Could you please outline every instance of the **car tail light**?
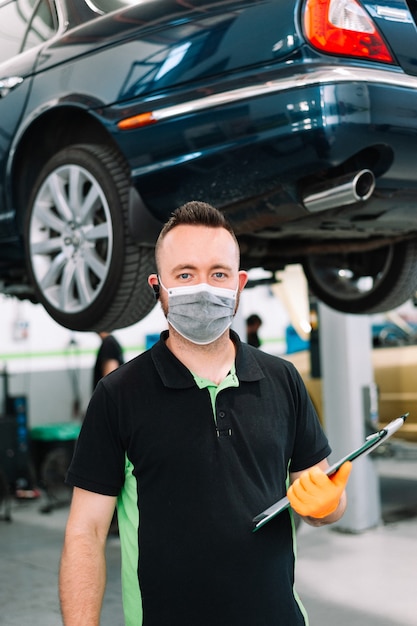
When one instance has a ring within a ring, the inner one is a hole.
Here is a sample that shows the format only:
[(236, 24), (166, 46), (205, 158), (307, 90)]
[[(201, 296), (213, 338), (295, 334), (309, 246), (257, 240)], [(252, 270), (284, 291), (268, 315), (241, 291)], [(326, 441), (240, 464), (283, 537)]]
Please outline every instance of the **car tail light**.
[(393, 58), (371, 18), (361, 5), (355, 0), (307, 0), (304, 9), (304, 28), (306, 37), (315, 48), (325, 52), (339, 55), (360, 57), (382, 62), (395, 63)]

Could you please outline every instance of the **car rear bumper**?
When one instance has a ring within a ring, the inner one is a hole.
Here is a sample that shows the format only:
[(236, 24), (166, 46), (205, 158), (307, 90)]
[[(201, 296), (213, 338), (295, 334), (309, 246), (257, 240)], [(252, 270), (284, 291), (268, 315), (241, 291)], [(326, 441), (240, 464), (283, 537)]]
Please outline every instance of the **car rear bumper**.
[(305, 208), (302, 204), (303, 187), (318, 170), (326, 177), (339, 170), (344, 173), (356, 159), (373, 171), (377, 179), (377, 188), (416, 188), (414, 158), (417, 129), (417, 77), (409, 76), (395, 69), (311, 65), (307, 71), (303, 72), (261, 80), (255, 84), (223, 90), (219, 88), (203, 97), (188, 93), (182, 102), (166, 103), (152, 109), (154, 123), (150, 126), (119, 134), (117, 139), (129, 157), (129, 146), (136, 146), (131, 162), (133, 183), (157, 219), (164, 219), (166, 212), (193, 197), (202, 197), (220, 207), (238, 202), (243, 199), (260, 197), (285, 188), (286, 201), (298, 206), (293, 217), (302, 217)]

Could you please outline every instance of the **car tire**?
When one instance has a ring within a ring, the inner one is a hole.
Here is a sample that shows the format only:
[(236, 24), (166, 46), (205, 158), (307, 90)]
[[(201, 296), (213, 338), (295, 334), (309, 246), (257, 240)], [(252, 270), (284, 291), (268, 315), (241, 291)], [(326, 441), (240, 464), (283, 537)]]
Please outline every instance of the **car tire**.
[(28, 262), (28, 271), (38, 299), (56, 322), (70, 329), (81, 331), (108, 331), (128, 326), (142, 319), (155, 305), (154, 297), (147, 284), (147, 277), (154, 269), (154, 255), (152, 247), (140, 247), (130, 238), (128, 224), (129, 172), (124, 161), (117, 151), (107, 146), (82, 144), (65, 148), (52, 157), (42, 170), (32, 192), (25, 223), (25, 240)]
[(410, 240), (371, 251), (341, 255), (336, 254), (309, 256), (303, 263), (304, 271), (311, 290), (320, 300), (331, 308), (345, 313), (360, 314), (372, 314), (390, 311), (414, 296), (417, 286), (417, 241)]

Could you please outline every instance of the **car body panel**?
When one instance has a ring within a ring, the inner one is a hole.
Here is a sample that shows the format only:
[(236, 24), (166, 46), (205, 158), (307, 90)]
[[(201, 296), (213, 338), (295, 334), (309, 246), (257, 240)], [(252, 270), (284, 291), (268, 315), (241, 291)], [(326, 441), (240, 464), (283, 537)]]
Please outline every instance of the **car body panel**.
[[(290, 263), (301, 263), (310, 255), (364, 253), (417, 240), (417, 178), (414, 165), (417, 128), (417, 9), (403, 0), (382, 0), (377, 4), (364, 0), (358, 6), (366, 10), (394, 58), (392, 63), (319, 51), (308, 41), (303, 24), (305, 1), (273, 0), (194, 0), (183, 4), (173, 0), (152, 0), (125, 5), (115, 0), (114, 11), (101, 15), (101, 8), (85, 0), (41, 0), (51, 2), (55, 30), (48, 40), (0, 64), (0, 82), (15, 77), (21, 81), (0, 97), (0, 281), (14, 294), (19, 280), (30, 290), (32, 286), (25, 272), (31, 261), (25, 248), (25, 226), (34, 188), (46, 164), (58, 153), (77, 144), (99, 145), (118, 152), (129, 170), (131, 235), (138, 246), (153, 246), (158, 229), (174, 208), (191, 199), (202, 199), (223, 210), (231, 222), (241, 243), (242, 263), (247, 268), (260, 266), (273, 272)], [(375, 179), (375, 189), (365, 201), (352, 200), (313, 210), (306, 200), (318, 184), (337, 187), (341, 178), (368, 170)], [(409, 261), (403, 278), (417, 283)], [(10, 267), (17, 264), (20, 274), (11, 280)], [(141, 220), (153, 227), (139, 228)]]
[(415, 3), (412, 2), (408, 3), (404, 0), (399, 0), (395, 2), (388, 0), (379, 1), (377, 5), (373, 2), (365, 0), (363, 4), (375, 22), (386, 41), (390, 43), (390, 48), (394, 53), (397, 61), (405, 73), (412, 75), (417, 75), (417, 67), (412, 52), (415, 45), (417, 34), (417, 28), (409, 9), (413, 8), (414, 15), (417, 15)]
[[(336, 169), (346, 160), (370, 146), (384, 146), (383, 157), (393, 163), (388, 177), (381, 170), (378, 185), (391, 189), (394, 181), (410, 179), (409, 142), (404, 142), (404, 131), (417, 132), (413, 105), (415, 84), (402, 87), (403, 75), (393, 69), (356, 67), (348, 61), (351, 75), (343, 76), (338, 58), (327, 69), (317, 65), (317, 54), (305, 45), (294, 27), (293, 8), (276, 2), (222, 3), (198, 2), (185, 6), (165, 0), (127, 8), (121, 13), (99, 17), (46, 44), (40, 52), (36, 80), (27, 103), (24, 126), (16, 132), (15, 143), (26, 128), (51, 107), (63, 104), (94, 110), (131, 162), (134, 182), (155, 217), (164, 219), (168, 207), (178, 205), (190, 197), (190, 185), (221, 208), (246, 198), (260, 215), (258, 221), (261, 226), (275, 216), (279, 227), (282, 223), (280, 213), (281, 197), (288, 197), (293, 213), (286, 210), (286, 222), (294, 222), (295, 232), (305, 227), (293, 220), (308, 215), (300, 200), (300, 172), (307, 177), (319, 169)], [(140, 129), (123, 135), (115, 126), (119, 116), (129, 116), (148, 110), (175, 109), (171, 117), (160, 122), (158, 129)], [(155, 178), (164, 169), (169, 170), (168, 181), (181, 181), (181, 189), (155, 195)], [(231, 170), (227, 192), (209, 193), (218, 185), (215, 170), (223, 171), (226, 162)], [(271, 191), (280, 197), (272, 215), (262, 215), (263, 202), (256, 204), (256, 199), (266, 194), (271, 204)], [(259, 185), (252, 189), (254, 147), (257, 153), (257, 169), (266, 171)], [(229, 217), (240, 232), (245, 232), (240, 215), (234, 216)], [(292, 237), (291, 226), (288, 232), (277, 229), (277, 238)], [(330, 231), (337, 239), (337, 226), (320, 233), (326, 240)], [(212, 93), (217, 95), (219, 104), (213, 106), (206, 102)], [(265, 23), (260, 44), (255, 25)], [(100, 76), (106, 70), (113, 80), (101, 81)], [(126, 68), (126, 58), (141, 59)], [(352, 237), (360, 236), (366, 229), (353, 230)], [(363, 132), (350, 132), (358, 124), (363, 125)], [(306, 130), (306, 111), (310, 116), (311, 128)], [(188, 103), (188, 112), (181, 114), (181, 105)], [(374, 214), (371, 200), (368, 204), (371, 220)], [(302, 91), (302, 101), (296, 102), (297, 91)], [(404, 27), (415, 31), (414, 24), (405, 23)], [(248, 166), (242, 180), (241, 164)], [(170, 59), (175, 68), (165, 68)], [(157, 135), (150, 142), (146, 136), (151, 134)], [(395, 87), (395, 101), (390, 95)], [(248, 179), (247, 189), (241, 186)], [(412, 37), (406, 37), (408, 47)]]

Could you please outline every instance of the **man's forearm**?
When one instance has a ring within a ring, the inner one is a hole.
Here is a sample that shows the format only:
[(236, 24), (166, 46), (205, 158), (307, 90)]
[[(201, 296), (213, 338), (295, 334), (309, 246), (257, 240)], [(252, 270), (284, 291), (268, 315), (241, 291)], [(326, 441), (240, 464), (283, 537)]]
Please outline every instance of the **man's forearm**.
[(59, 588), (61, 608), (64, 626), (99, 626), (101, 610), (106, 578), (106, 569), (104, 547), (101, 541), (84, 535), (76, 535), (72, 536), (67, 534), (62, 554), (59, 581)]

